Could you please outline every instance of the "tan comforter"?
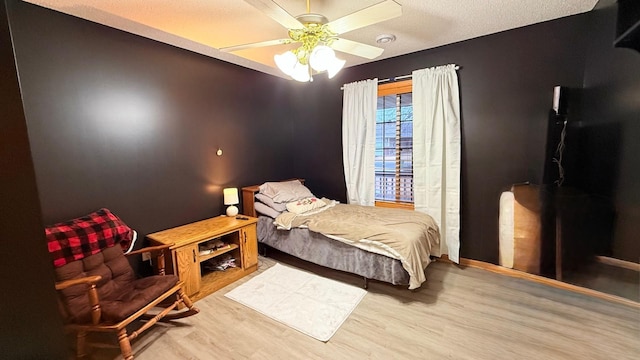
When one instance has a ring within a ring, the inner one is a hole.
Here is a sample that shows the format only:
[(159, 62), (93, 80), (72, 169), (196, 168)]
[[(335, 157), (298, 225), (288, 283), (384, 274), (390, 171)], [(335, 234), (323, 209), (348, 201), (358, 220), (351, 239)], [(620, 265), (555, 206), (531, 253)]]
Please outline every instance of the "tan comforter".
[(278, 216), (275, 222), (279, 227), (287, 229), (294, 227), (306, 227), (315, 232), (346, 239), (356, 242), (362, 241), (380, 248), (393, 254), (399, 259), (410, 277), (409, 289), (416, 289), (426, 280), (424, 270), (430, 261), (430, 254), (439, 251), (439, 231), (435, 222), (429, 215), (415, 211), (367, 206), (340, 204), (329, 206), (323, 211), (311, 215), (297, 214), (285, 212)]

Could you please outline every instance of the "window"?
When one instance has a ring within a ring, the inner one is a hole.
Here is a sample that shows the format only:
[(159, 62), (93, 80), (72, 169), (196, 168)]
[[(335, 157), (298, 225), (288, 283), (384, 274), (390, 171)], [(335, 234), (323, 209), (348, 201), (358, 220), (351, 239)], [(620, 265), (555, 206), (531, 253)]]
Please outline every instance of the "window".
[(376, 121), (375, 179), (375, 193), (376, 205), (383, 205), (378, 202), (405, 204), (413, 204), (413, 161), (412, 157), (413, 139), (413, 127), (412, 84), (410, 80), (378, 85), (378, 95)]

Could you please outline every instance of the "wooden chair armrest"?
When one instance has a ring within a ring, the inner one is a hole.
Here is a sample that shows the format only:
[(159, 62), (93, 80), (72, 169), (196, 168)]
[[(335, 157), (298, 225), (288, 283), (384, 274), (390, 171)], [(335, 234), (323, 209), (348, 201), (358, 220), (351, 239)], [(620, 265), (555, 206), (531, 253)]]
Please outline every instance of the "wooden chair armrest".
[(132, 251), (124, 255), (128, 256), (133, 255), (139, 255), (143, 253), (157, 253), (155, 264), (156, 272), (159, 275), (165, 275), (165, 250), (167, 250), (173, 245), (169, 244), (167, 245), (162, 245), (147, 247)]
[(147, 252), (153, 252), (163, 250), (170, 248), (171, 245), (157, 245), (159, 246), (155, 246), (147, 247), (136, 250), (130, 252), (125, 254), (126, 256), (135, 255), (141, 254)]
[(92, 324), (96, 325), (100, 322), (101, 316), (101, 308), (98, 294), (96, 286), (97, 282), (103, 278), (99, 275), (95, 275), (86, 277), (58, 282), (55, 286), (56, 290), (62, 290), (67, 288), (71, 286), (85, 284), (87, 285), (87, 292), (91, 309), (91, 314)]
[(71, 286), (73, 286), (83, 284), (90, 285), (94, 285), (99, 281), (103, 278), (102, 277), (98, 275), (93, 275), (95, 276), (90, 276), (76, 279), (61, 281), (63, 282), (57, 282), (55, 285), (56, 290), (63, 290)]

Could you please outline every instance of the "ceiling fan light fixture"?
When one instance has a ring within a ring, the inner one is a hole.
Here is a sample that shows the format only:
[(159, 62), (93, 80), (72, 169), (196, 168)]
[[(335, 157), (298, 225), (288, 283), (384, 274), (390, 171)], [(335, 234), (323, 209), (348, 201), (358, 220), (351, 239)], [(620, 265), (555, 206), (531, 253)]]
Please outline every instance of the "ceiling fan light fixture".
[(334, 77), (344, 66), (346, 62), (346, 60), (339, 59), (335, 57), (334, 57), (327, 69), (328, 77), (330, 79)]
[(292, 51), (288, 51), (282, 54), (277, 54), (274, 56), (274, 60), (279, 69), (284, 73), (291, 76), (292, 73), (298, 61), (296, 55)]
[(328, 46), (324, 45), (320, 45), (315, 47), (311, 53), (309, 60), (309, 63), (314, 70), (319, 71), (323, 71), (327, 70), (330, 65), (335, 58), (335, 53), (333, 49)]
[(297, 61), (293, 68), (293, 71), (289, 74), (287, 75), (291, 76), (294, 80), (301, 82), (309, 82), (311, 79), (309, 71), (309, 65), (305, 64), (304, 65)]
[[(307, 13), (294, 17), (277, 4), (275, 0), (243, 0), (251, 5), (286, 28), (288, 32), (288, 39), (271, 40), (248, 44), (228, 47), (219, 50), (233, 52), (253, 48), (277, 45), (299, 44), (298, 47), (282, 54), (274, 56), (274, 62), (282, 72), (298, 81), (313, 81), (313, 74), (327, 71), (329, 78), (333, 78), (345, 65), (346, 61), (336, 58), (334, 50), (369, 59), (373, 59), (381, 55), (384, 49), (363, 43), (338, 37), (348, 32), (402, 16), (402, 6), (394, 0), (382, 0), (378, 3), (331, 21), (323, 15), (311, 12), (310, 0), (306, 0), (307, 6)], [(385, 44), (395, 40), (395, 36), (383, 34), (377, 37), (377, 43)]]

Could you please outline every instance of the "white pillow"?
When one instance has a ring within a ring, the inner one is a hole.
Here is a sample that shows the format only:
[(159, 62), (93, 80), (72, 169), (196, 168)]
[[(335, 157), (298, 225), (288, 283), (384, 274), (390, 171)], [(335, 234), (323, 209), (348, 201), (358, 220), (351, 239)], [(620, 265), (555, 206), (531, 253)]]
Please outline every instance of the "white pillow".
[(286, 211), (286, 203), (275, 203), (272, 198), (266, 195), (259, 193), (255, 195), (256, 199), (278, 212)]
[(265, 204), (260, 202), (255, 202), (254, 205), (254, 209), (259, 213), (270, 217), (275, 219), (281, 213), (277, 211)]
[(310, 211), (316, 209), (321, 208), (327, 205), (324, 201), (315, 197), (310, 197), (302, 199), (296, 201), (287, 203), (286, 207), (288, 211), (297, 214), (302, 214)]
[(314, 197), (310, 190), (306, 187), (298, 180), (291, 180), (293, 181), (281, 182), (267, 182), (259, 186), (259, 193), (263, 194), (271, 198), (275, 203), (286, 203), (305, 198)]

